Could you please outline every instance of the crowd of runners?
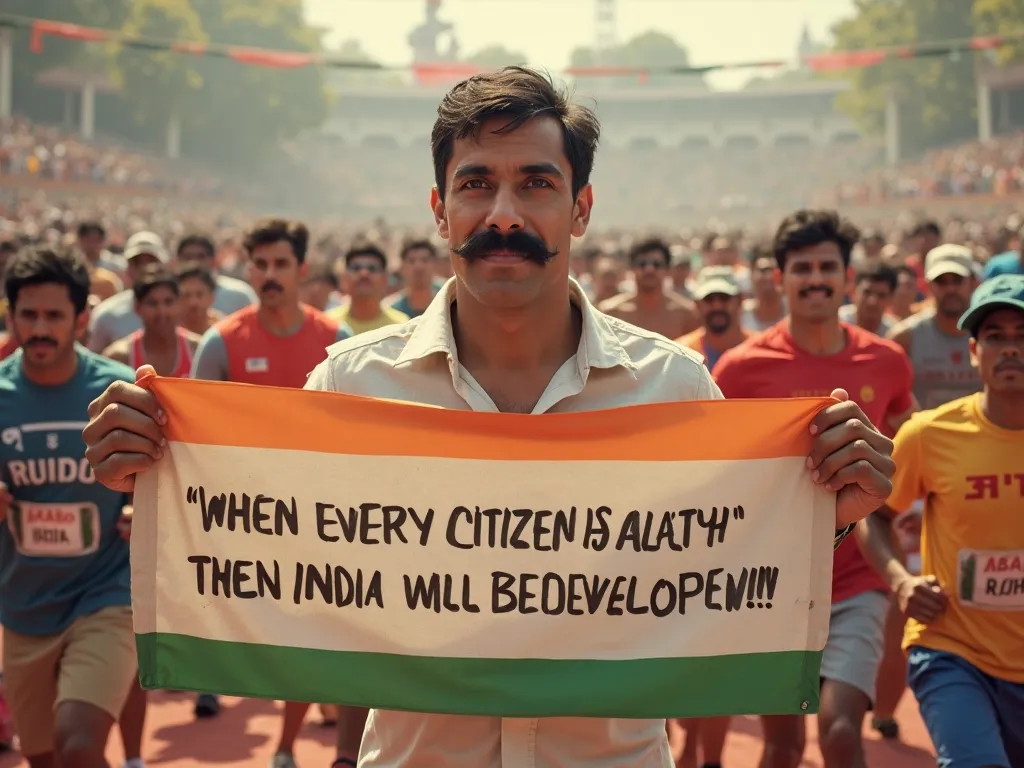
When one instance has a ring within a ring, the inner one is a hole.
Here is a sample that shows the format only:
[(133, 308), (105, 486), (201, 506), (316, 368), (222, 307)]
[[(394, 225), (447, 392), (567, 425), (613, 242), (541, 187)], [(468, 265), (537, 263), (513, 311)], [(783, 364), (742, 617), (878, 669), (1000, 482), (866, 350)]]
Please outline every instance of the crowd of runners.
[[(648, 394), (616, 393), (615, 403), (669, 399), (673, 375), (710, 383), (690, 396), (758, 398), (826, 396), (842, 388), (879, 432), (855, 440), (856, 461), (819, 481), (863, 495), (868, 484), (855, 471), (884, 475), (885, 445), (893, 446), (892, 490), (835, 550), (830, 633), (822, 661), (819, 741), (826, 768), (862, 768), (864, 719), (885, 739), (900, 739), (896, 708), (909, 685), (944, 768), (1022, 768), (1024, 756), (1024, 231), (1012, 233), (1005, 253), (991, 256), (946, 236), (937, 221), (918, 221), (898, 250), (881, 235), (864, 235), (833, 210), (797, 210), (760, 243), (716, 232), (691, 251), (654, 237), (638, 237), (622, 249), (582, 239), (600, 190), (587, 187), (598, 123), (539, 77), (515, 70), (480, 78), (444, 100), (435, 131), (434, 156), (442, 169), (432, 203), (441, 239), (409, 239), (397, 251), (372, 240), (355, 240), (334, 259), (312, 258), (311, 232), (299, 221), (275, 217), (253, 223), (244, 234), (245, 279), (224, 274), (215, 237), (196, 230), (167, 243), (156, 231), (138, 231), (114, 254), (102, 220), (77, 221), (72, 243), (1, 245), (6, 315), (0, 366), (0, 516), (0, 622), (3, 626), (3, 696), (18, 747), (33, 768), (101, 766), (110, 731), (120, 731), (129, 768), (143, 768), (146, 697), (137, 680), (129, 580), (132, 472), (160, 455), (159, 417), (130, 385), (144, 364), (161, 375), (319, 389), (340, 370), (352, 378), (359, 393), (458, 404), (451, 407), (530, 413), (603, 407), (575, 403), (593, 388), (628, 386), (592, 372), (643, 355), (627, 385)], [(502, 723), (496, 735), (473, 721), (420, 715), (389, 719), (359, 708), (321, 704), (317, 716), (338, 728), (338, 766), (661, 766), (670, 758), (685, 768), (721, 768), (729, 717), (667, 722), (660, 742), (636, 724), (591, 732)], [(468, 290), (489, 313), (504, 302), (550, 294), (559, 269), (570, 275), (571, 323), (540, 325), (529, 350), (477, 343), (467, 329), (486, 326), (491, 317), (456, 291)], [(805, 750), (804, 716), (764, 716), (764, 768), (797, 768)], [(293, 768), (295, 742), (311, 704), (286, 703), (271, 768)], [(196, 695), (195, 718), (218, 717), (218, 691)], [(446, 351), (443, 370), (401, 367)], [(508, 376), (507, 358), (532, 372)], [(510, 118), (521, 122), (509, 132), (490, 133)], [(473, 269), (493, 270), (486, 282)]]

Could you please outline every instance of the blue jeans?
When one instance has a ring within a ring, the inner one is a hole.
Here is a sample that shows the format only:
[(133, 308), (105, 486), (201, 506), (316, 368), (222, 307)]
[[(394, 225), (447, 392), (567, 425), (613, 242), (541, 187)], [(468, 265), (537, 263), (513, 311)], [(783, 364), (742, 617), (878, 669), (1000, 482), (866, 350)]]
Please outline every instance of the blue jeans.
[(1001, 768), (1024, 768), (1024, 684), (1010, 682), (987, 675), (957, 655), (916, 646), (909, 648), (908, 683), (918, 702), (921, 714), (937, 752), (939, 768), (981, 768), (985, 766), (997, 766)]

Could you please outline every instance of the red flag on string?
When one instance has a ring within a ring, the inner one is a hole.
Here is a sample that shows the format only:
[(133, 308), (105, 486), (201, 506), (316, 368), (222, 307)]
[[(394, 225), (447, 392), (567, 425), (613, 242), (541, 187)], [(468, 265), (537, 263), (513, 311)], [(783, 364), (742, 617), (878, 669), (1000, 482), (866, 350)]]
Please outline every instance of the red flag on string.
[(846, 69), (867, 67), (879, 64), (887, 59), (888, 55), (886, 51), (876, 50), (866, 50), (818, 54), (806, 57), (803, 62), (807, 67), (816, 72), (836, 71)]
[(170, 47), (172, 51), (182, 53), (199, 55), (203, 55), (208, 51), (206, 44), (197, 42), (185, 41), (177, 41), (172, 43)]
[(970, 42), (970, 48), (977, 50), (988, 50), (1000, 47), (1004, 44), (1004, 39), (999, 36), (981, 36), (973, 38)]
[(413, 71), (417, 84), (426, 86), (441, 85), (449, 85), (478, 74), (482, 71), (482, 67), (471, 63), (440, 62), (414, 64)]
[(292, 52), (247, 48), (233, 47), (228, 50), (228, 55), (235, 61), (241, 63), (281, 69), (291, 69), (300, 68), (312, 65), (316, 60), (316, 56), (310, 53), (302, 52)]
[(41, 53), (43, 46), (43, 36), (48, 35), (70, 39), (91, 42), (101, 42), (109, 39), (108, 33), (103, 30), (72, 24), (41, 20), (33, 21), (30, 45), (30, 50), (34, 53)]

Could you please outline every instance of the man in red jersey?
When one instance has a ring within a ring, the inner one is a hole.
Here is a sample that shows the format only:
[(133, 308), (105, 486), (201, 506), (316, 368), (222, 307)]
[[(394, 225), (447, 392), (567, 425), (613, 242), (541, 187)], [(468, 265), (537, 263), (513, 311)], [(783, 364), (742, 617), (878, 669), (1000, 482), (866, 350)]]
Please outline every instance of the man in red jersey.
[[(774, 236), (773, 251), (790, 315), (775, 326), (723, 354), (713, 375), (726, 398), (826, 397), (836, 388), (845, 389), (880, 431), (892, 435), (917, 407), (911, 392), (912, 370), (900, 346), (839, 320), (839, 309), (849, 285), (851, 252), (859, 237), (857, 230), (834, 212), (800, 210), (784, 220)], [(822, 685), (819, 718), (820, 743), (826, 768), (865, 768), (860, 727), (874, 699), (877, 670), (883, 654), (884, 625), (889, 603), (884, 583), (865, 561), (855, 542), (844, 542), (835, 553), (830, 631), (821, 666)], [(796, 716), (764, 716), (765, 744), (761, 768), (796, 768), (801, 762), (805, 740), (803, 718)]]
[[(299, 301), (299, 290), (307, 271), (306, 258), (309, 234), (303, 223), (278, 219), (258, 222), (245, 238), (244, 246), (250, 261), (250, 280), (259, 297), (259, 303), (233, 313), (208, 330), (202, 337), (194, 358), (192, 378), (297, 388), (303, 387), (309, 372), (325, 359), (327, 347), (352, 335), (347, 325), (339, 325), (319, 311)], [(289, 702), (285, 706), (281, 737), (272, 762), (273, 768), (294, 768), (293, 747), (309, 705)], [(212, 694), (201, 694), (196, 701), (196, 716), (207, 717), (218, 714), (219, 702)], [(343, 708), (340, 716), (343, 721), (347, 707)]]

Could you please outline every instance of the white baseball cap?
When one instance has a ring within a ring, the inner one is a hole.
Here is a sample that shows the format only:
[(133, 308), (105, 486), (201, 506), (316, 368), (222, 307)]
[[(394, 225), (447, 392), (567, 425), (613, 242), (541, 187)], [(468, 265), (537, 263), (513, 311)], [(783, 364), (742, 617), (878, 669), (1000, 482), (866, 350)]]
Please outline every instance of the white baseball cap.
[(169, 254), (161, 238), (155, 233), (148, 231), (142, 231), (131, 236), (126, 243), (124, 251), (124, 258), (129, 261), (138, 256), (148, 254), (154, 256), (162, 263), (167, 263), (169, 259)]

